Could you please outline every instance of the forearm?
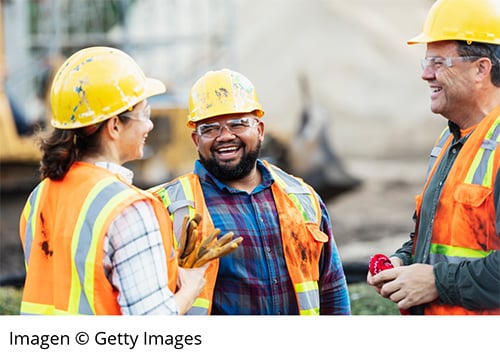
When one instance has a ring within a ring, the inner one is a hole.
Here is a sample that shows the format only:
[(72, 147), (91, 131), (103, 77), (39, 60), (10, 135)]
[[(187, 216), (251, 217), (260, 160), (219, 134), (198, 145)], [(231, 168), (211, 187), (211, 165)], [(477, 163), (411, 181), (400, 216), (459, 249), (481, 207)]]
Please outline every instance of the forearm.
[(500, 308), (500, 252), (497, 251), (482, 259), (474, 261), (464, 261), (457, 264), (443, 263), (439, 263), (434, 266), (434, 273), (436, 280), (436, 286), (440, 299), (443, 303), (460, 306), (472, 310)]

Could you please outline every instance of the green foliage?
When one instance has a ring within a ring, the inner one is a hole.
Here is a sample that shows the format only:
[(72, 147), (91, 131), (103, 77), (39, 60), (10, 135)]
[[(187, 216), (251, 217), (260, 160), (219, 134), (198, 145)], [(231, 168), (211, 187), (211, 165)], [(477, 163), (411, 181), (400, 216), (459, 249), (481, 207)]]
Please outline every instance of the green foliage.
[(0, 287), (0, 315), (18, 315), (19, 313), (22, 295), (22, 290), (17, 289), (13, 287)]
[(397, 305), (389, 300), (384, 298), (377, 294), (373, 288), (365, 283), (355, 283), (353, 284), (349, 284), (349, 289), (351, 304), (351, 309), (352, 315), (400, 315)]
[(44, 1), (34, 0), (30, 0), (29, 4), (30, 26), (31, 33), (46, 33), (55, 27), (62, 31), (69, 33), (103, 33), (107, 32), (114, 26), (118, 24), (123, 25), (125, 15), (132, 5), (135, 0), (131, 0), (126, 3), (121, 0), (87, 0), (83, 1), (65, 0), (52, 3)]
[[(352, 315), (399, 315), (399, 311), (394, 303), (378, 295), (371, 287), (364, 283), (355, 283), (349, 285), (349, 289), (351, 304)], [(11, 287), (0, 287), (0, 315), (18, 315), (22, 296), (22, 290)]]

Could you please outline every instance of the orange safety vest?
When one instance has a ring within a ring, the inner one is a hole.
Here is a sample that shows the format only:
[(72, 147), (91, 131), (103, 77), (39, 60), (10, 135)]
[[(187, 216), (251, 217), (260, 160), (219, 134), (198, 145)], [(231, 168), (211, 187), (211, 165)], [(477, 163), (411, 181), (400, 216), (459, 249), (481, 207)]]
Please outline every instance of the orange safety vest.
[[(323, 243), (328, 242), (328, 237), (320, 230), (321, 212), (319, 201), (311, 187), (298, 178), (293, 177), (276, 167), (264, 162), (270, 170), (276, 182), (272, 184), (271, 188), (279, 215), (281, 235), (284, 247), (285, 259), (295, 291), (300, 315), (319, 315), (319, 291), (318, 287), (319, 273), (319, 264)], [(151, 191), (159, 196), (170, 213), (172, 217), (177, 244), (180, 238), (181, 225), (185, 215), (193, 217), (196, 211), (203, 216), (199, 228), (199, 237), (214, 230), (214, 226), (204, 199), (203, 193), (199, 179), (195, 174), (191, 173), (180, 177), (171, 182), (152, 188)], [(206, 273), (206, 284), (202, 292), (188, 313), (192, 315), (205, 315), (210, 314), (214, 289), (220, 260), (216, 259), (209, 266)]]
[(136, 201), (147, 200), (152, 203), (159, 222), (167, 258), (169, 288), (175, 292), (177, 275), (177, 262), (173, 249), (170, 221), (160, 201), (148, 192), (138, 189), (109, 171), (89, 163), (78, 162), (73, 164), (62, 181), (55, 181), (45, 178), (31, 193), (23, 210), (20, 220), (20, 235), (25, 257), (26, 277), (21, 307), (21, 314), (36, 314), (40, 315), (61, 314), (113, 315), (122, 314), (116, 298), (118, 294), (106, 277), (103, 266), (104, 250), (103, 242), (109, 226), (119, 213)]
[[(458, 263), (464, 260), (474, 260), (482, 258), (500, 249), (500, 240), (496, 227), (496, 212), (493, 194), (493, 189), (496, 175), (500, 162), (500, 155), (495, 152), (500, 139), (500, 107), (498, 107), (481, 121), (467, 140), (456, 159), (449, 173), (441, 193), (434, 219), (429, 259), (430, 264), (435, 264), (439, 262)], [(475, 311), (452, 305), (441, 304), (438, 300), (425, 306), (424, 313), (430, 315), (463, 315), (500, 314), (500, 309), (483, 310)], [(424, 192), (435, 171), (436, 167), (445, 154), (453, 138), (447, 127), (443, 132), (431, 154), (427, 181), (424, 188)], [(414, 242), (415, 248), (423, 194), (416, 197), (417, 224)]]

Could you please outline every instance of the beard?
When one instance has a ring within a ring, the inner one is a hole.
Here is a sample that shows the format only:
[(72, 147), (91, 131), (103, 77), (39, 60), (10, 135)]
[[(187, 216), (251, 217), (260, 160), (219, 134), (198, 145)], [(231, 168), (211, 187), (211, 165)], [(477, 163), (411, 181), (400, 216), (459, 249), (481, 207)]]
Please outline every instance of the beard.
[(212, 154), (207, 158), (199, 155), (200, 162), (213, 176), (222, 181), (231, 181), (238, 180), (245, 177), (250, 174), (250, 173), (254, 167), (260, 151), (261, 146), (261, 142), (259, 141), (255, 149), (243, 153), (243, 155), (240, 161), (237, 165), (233, 166), (220, 163)]

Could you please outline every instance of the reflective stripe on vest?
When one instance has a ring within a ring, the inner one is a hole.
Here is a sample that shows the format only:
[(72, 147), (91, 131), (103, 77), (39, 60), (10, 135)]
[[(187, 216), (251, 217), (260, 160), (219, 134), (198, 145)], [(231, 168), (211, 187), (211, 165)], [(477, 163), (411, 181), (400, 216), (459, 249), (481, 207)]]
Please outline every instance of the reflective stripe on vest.
[(42, 194), (43, 189), (48, 181), (45, 178), (33, 191), (30, 196), (28, 200), (28, 206), (30, 206), (23, 211), (28, 215), (24, 215), (25, 219), (29, 221), (26, 226), (26, 232), (24, 242), (24, 258), (26, 271), (28, 271), (28, 262), (30, 257), (34, 235), (33, 229), (34, 231), (37, 226), (37, 218), (33, 216), (39, 208), (40, 198)]
[(461, 247), (446, 245), (436, 244), (432, 243), (430, 247), (430, 264), (435, 264), (439, 262), (455, 263), (459, 263), (464, 260), (469, 260), (471, 261), (476, 259), (485, 257), (494, 252), (493, 250), (485, 251)]
[(465, 180), (464, 183), (476, 184), (488, 187), (492, 185), (494, 161), (494, 153), (500, 139), (500, 118), (499, 116), (489, 130), (481, 146), (476, 155)]
[[(178, 250), (181, 234), (183, 221), (186, 216), (192, 217), (196, 214), (193, 190), (188, 176), (181, 176), (172, 182), (151, 188), (149, 191), (160, 197), (164, 205), (166, 205), (171, 218), (173, 222), (174, 240), (174, 247)], [(210, 304), (210, 300), (203, 297), (203, 292), (196, 299), (189, 310), (187, 311), (186, 315), (208, 315)], [(202, 224), (206, 225), (210, 221), (202, 219)]]
[(275, 166), (268, 165), (272, 175), (276, 181), (285, 191), (297, 207), (301, 213), (305, 222), (320, 222), (321, 216), (321, 211), (318, 209), (315, 197), (308, 187), (301, 183), (299, 181)]
[(179, 242), (183, 221), (185, 216), (194, 217), (195, 213), (193, 192), (187, 178), (179, 178), (174, 181), (169, 189), (169, 193), (166, 193), (166, 188), (151, 190), (162, 199), (164, 205), (168, 205), (168, 212), (173, 222), (174, 240), (174, 246), (176, 250), (179, 246)]
[(299, 308), (299, 315), (319, 315), (319, 289), (317, 281), (310, 281), (303, 283), (297, 284), (294, 286), (298, 298)]
[(69, 300), (67, 310), (54, 310), (53, 306), (23, 302), (20, 312), (28, 314), (46, 314), (50, 313), (59, 314), (95, 314), (94, 299), (94, 272), (96, 261), (96, 253), (99, 237), (103, 229), (103, 225), (115, 207), (134, 196), (137, 192), (112, 177), (101, 180), (88, 195), (80, 211), (72, 238), (71, 255), (73, 261), (71, 265), (72, 271)]

